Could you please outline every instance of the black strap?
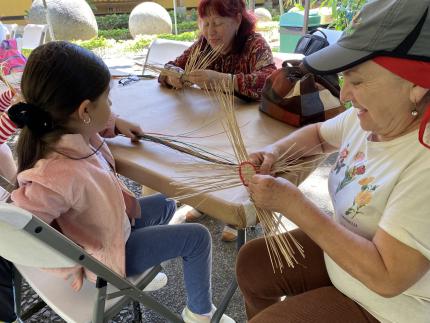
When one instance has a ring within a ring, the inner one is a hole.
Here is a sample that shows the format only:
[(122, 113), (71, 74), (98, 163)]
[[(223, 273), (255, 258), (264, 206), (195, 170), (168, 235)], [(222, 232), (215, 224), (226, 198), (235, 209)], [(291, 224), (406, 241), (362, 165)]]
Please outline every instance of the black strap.
[(313, 33), (317, 32), (321, 33), (324, 37), (326, 39), (327, 39), (327, 35), (321, 30), (319, 29), (315, 29), (308, 32), (310, 34), (315, 34)]

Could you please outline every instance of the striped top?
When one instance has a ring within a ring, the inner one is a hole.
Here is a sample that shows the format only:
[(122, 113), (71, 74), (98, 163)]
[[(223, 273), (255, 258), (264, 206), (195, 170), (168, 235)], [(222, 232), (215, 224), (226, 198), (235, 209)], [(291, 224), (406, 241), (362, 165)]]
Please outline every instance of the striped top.
[(11, 90), (7, 90), (0, 94), (0, 145), (4, 144), (12, 134), (14, 134), (17, 128), (15, 124), (11, 120), (6, 112), (10, 105), (11, 105), (12, 99), (14, 95)]

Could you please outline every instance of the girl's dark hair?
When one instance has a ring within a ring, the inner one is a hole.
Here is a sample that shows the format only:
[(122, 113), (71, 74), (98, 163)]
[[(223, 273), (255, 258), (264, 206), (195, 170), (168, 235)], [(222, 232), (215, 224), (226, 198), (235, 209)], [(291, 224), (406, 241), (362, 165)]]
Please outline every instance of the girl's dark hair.
[(244, 0), (201, 0), (198, 7), (198, 12), (200, 17), (206, 17), (212, 11), (223, 17), (229, 17), (234, 18), (240, 13), (242, 17), (241, 25), (239, 27), (238, 32), (233, 42), (233, 46), (232, 51), (235, 53), (240, 53), (244, 46), (249, 35), (255, 31), (256, 18), (251, 12), (247, 11), (246, 6)]
[(49, 116), (52, 121), (52, 128), (47, 133), (39, 134), (24, 126), (20, 134), (16, 151), (18, 159), (18, 172), (32, 168), (38, 160), (46, 156), (51, 150), (52, 145), (59, 140), (62, 135), (72, 132), (65, 126), (70, 120), (71, 115), (77, 109), (84, 100), (96, 101), (108, 87), (110, 82), (110, 72), (102, 59), (90, 51), (74, 44), (62, 41), (54, 41), (45, 44), (33, 50), (28, 59), (21, 79), (21, 89), (24, 100), (28, 105)]

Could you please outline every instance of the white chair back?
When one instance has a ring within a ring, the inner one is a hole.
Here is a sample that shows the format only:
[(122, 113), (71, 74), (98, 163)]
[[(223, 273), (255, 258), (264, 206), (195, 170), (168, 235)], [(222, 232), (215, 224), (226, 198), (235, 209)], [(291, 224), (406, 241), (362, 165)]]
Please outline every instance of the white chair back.
[(52, 268), (73, 267), (76, 263), (58, 252), (45, 243), (29, 234), (24, 229), (28, 223), (32, 220), (33, 215), (25, 210), (4, 202), (0, 204), (0, 255), (16, 264), (21, 265), (35, 267)]
[(16, 34), (18, 27), (18, 25), (16, 24), (3, 24), (6, 28), (8, 31), (10, 38), (16, 38)]
[(151, 44), (149, 48), (146, 56), (145, 63), (143, 69), (143, 75), (145, 73), (146, 65), (151, 64), (163, 65), (168, 62), (175, 59), (183, 53), (187, 49), (191, 46), (192, 42), (187, 42), (171, 40), (161, 39), (155, 39)]
[(34, 49), (39, 46), (45, 43), (47, 30), (47, 25), (28, 24), (24, 28), (22, 42), (22, 49)]

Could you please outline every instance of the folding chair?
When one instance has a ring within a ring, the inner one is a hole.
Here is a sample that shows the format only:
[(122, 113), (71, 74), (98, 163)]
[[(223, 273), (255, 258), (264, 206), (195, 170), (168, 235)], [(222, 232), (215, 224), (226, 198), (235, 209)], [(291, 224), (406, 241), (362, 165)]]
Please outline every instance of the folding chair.
[(27, 24), (24, 28), (21, 47), (20, 49), (34, 49), (39, 46), (45, 43), (46, 38), (47, 26), (48, 25)]
[[(24, 278), (45, 303), (67, 322), (85, 323), (90, 322), (97, 323), (106, 322), (121, 310), (130, 301), (137, 303), (141, 303), (146, 307), (155, 311), (171, 322), (183, 322), (180, 317), (142, 291), (161, 269), (160, 266), (153, 267), (138, 277), (128, 280), (117, 274), (87, 253), (83, 249), (53, 228), (27, 211), (13, 205), (5, 203), (0, 203), (0, 255), (14, 264), (16, 270), (15, 275), (15, 291), (18, 316), (23, 319), (26, 314), (21, 313), (21, 279)], [(75, 266), (77, 263), (93, 272), (98, 277), (95, 285), (86, 280), (80, 292), (74, 292), (66, 281), (38, 268), (61, 268)]]
[(145, 71), (147, 64), (158, 64), (163, 65), (169, 61), (173, 60), (180, 55), (187, 49), (191, 46), (192, 42), (187, 42), (171, 40), (161, 39), (156, 38), (151, 44), (148, 50), (143, 68), (142, 74), (145, 74)]

